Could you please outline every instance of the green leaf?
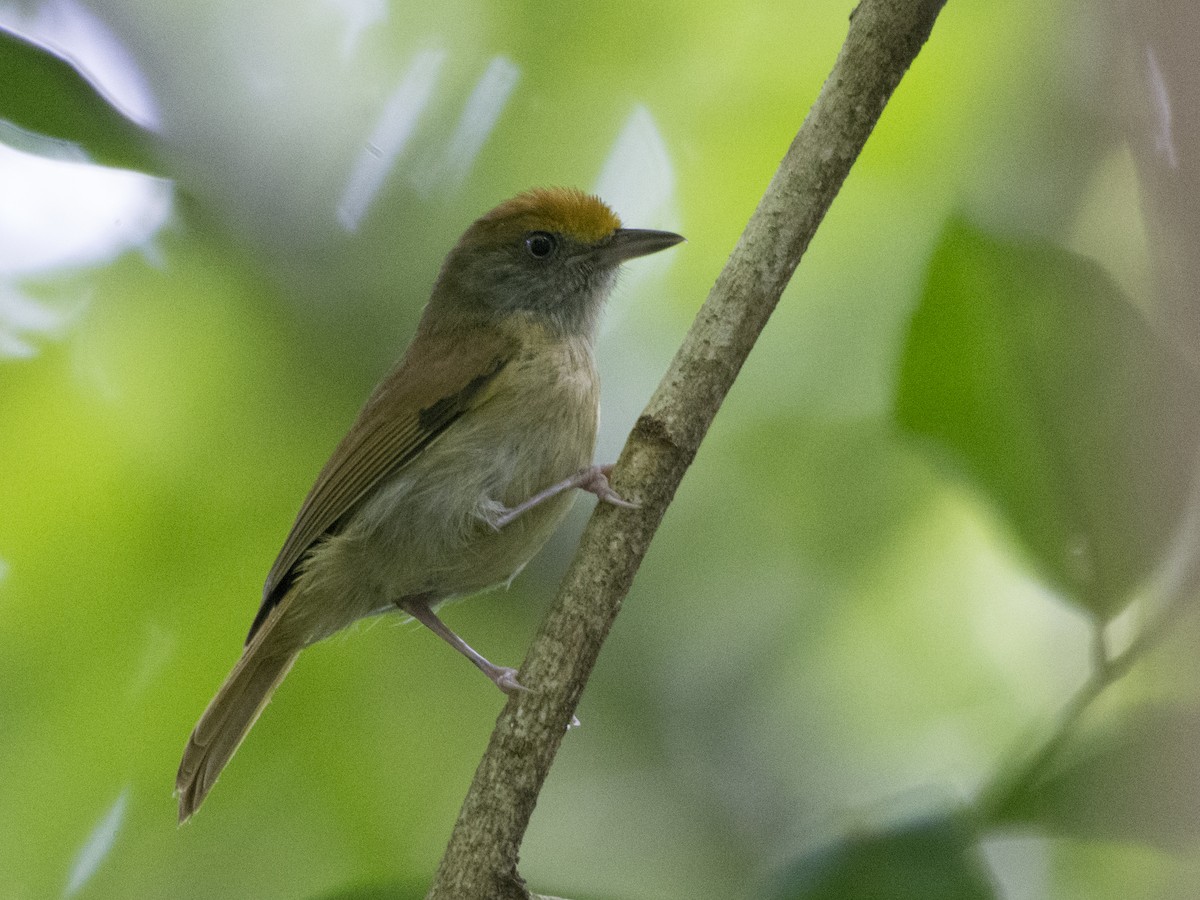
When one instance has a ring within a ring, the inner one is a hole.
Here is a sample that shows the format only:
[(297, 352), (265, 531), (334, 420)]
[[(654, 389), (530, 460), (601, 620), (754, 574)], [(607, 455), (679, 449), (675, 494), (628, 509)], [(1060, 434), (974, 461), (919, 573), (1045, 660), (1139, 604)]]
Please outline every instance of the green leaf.
[(894, 830), (852, 837), (816, 853), (801, 858), (786, 871), (770, 896), (778, 900), (939, 900), (987, 900), (996, 896), (992, 880), (975, 842), (975, 835), (956, 819), (942, 818), (905, 824)]
[(1200, 707), (1148, 706), (1137, 709), (1097, 733), (1074, 739), (1043, 776), (1019, 789), (995, 815), (997, 821), (1033, 824), (1064, 836), (1132, 842), (1165, 849), (1194, 849), (1200, 837)]
[(136, 170), (158, 175), (164, 174), (157, 155), (158, 137), (123, 115), (69, 59), (10, 31), (0, 28), (0, 118), (18, 130), (34, 137), (19, 141), (22, 148), (51, 155), (44, 139), (79, 146), (94, 161), (103, 165)]
[(933, 441), (989, 494), (1045, 577), (1070, 600), (1105, 619), (1116, 613), (1158, 562), (1182, 512), (1197, 445), (1196, 379), (1192, 370), (1145, 323), (1116, 284), (1095, 263), (1045, 243), (1003, 241), (989, 237), (961, 221), (950, 222), (931, 261), (925, 292), (910, 327), (899, 380), (896, 415), (902, 426)]

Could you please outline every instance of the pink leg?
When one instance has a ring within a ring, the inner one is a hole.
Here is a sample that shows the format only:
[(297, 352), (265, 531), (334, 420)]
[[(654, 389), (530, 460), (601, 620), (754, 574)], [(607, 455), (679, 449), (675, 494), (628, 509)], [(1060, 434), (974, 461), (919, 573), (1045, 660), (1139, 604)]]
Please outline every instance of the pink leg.
[(524, 513), (545, 501), (567, 490), (578, 488), (594, 494), (600, 501), (626, 508), (637, 508), (638, 504), (626, 501), (609, 486), (608, 478), (614, 466), (610, 465), (593, 465), (541, 491), (517, 506), (507, 510), (495, 519), (493, 524), (496, 529), (500, 529)]
[(474, 664), (498, 687), (507, 694), (528, 690), (517, 681), (517, 670), (512, 668), (496, 666), (478, 653), (442, 622), (431, 609), (428, 597), (424, 595), (396, 602), (398, 607), (432, 631)]

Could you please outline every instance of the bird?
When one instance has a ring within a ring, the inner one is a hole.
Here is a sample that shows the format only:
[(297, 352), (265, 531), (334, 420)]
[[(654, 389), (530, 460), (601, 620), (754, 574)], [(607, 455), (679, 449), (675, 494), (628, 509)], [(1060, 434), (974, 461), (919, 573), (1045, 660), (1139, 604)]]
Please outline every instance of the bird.
[(193, 816), (303, 649), (366, 617), (400, 612), (429, 628), (509, 694), (524, 690), (514, 669), (493, 664), (445, 625), (435, 612), (443, 602), (511, 582), (550, 537), (581, 488), (616, 506), (632, 506), (607, 483), (612, 467), (592, 464), (600, 403), (593, 347), (599, 317), (623, 262), (677, 245), (684, 237), (669, 231), (627, 228), (602, 199), (574, 188), (533, 188), (499, 204), (470, 225), (448, 254), (437, 276), (409, 347), (373, 391), (309, 491), (266, 579), (261, 603), (240, 657), (188, 738), (176, 778), (180, 823)]

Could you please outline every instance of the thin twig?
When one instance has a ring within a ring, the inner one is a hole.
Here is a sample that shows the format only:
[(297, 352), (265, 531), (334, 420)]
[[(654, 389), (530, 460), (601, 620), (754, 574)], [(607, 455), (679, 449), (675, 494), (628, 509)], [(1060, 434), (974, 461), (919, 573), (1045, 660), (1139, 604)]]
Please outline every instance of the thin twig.
[(1167, 557), (1168, 564), (1153, 593), (1165, 599), (1126, 647), (1115, 655), (1111, 655), (1106, 645), (1104, 623), (1094, 623), (1092, 651), (1093, 668), (1088, 678), (1063, 709), (1053, 732), (1031, 752), (1000, 768), (996, 776), (981, 789), (973, 807), (976, 820), (982, 825), (995, 825), (1011, 818), (1022, 797), (1035, 790), (1077, 731), (1085, 714), (1108, 687), (1125, 675), (1134, 664), (1148, 654), (1168, 633), (1180, 616), (1193, 607), (1200, 590), (1200, 553), (1196, 549), (1200, 540), (1200, 467), (1196, 467), (1185, 513)]
[(717, 411), (809, 243), (900, 80), (926, 40), (945, 0), (863, 0), (852, 14), (849, 33), (828, 79), (651, 401), (636, 424), (617, 465), (612, 484), (621, 495), (641, 504), (633, 511), (599, 503), (583, 535), (576, 555), (518, 676), (531, 691), (512, 697), (502, 712), (458, 818), (427, 900), (529, 900), (530, 895), (517, 871), (518, 852), (537, 798), (601, 647), (661, 519)]

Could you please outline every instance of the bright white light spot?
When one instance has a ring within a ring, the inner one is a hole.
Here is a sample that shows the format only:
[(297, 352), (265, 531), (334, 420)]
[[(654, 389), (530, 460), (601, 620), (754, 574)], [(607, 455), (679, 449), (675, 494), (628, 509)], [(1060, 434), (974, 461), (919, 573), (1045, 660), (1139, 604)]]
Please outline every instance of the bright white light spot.
[(126, 171), (48, 159), (0, 145), (0, 279), (33, 275), (68, 266), (84, 266), (108, 263), (128, 249), (145, 243), (166, 221), (171, 211), (172, 189), (169, 182)]
[(24, 296), (13, 286), (0, 281), (0, 358), (31, 358), (38, 353), (34, 338), (50, 339), (60, 337), (70, 323), (75, 320), (86, 305), (81, 302), (66, 310), (53, 308)]
[(126, 787), (86, 839), (75, 860), (64, 893), (64, 897), (69, 897), (75, 894), (88, 882), (111, 851), (124, 818), (128, 804), (129, 788)]
[(351, 59), (356, 52), (364, 33), (373, 25), (387, 19), (388, 5), (382, 0), (327, 0), (328, 4), (344, 17), (346, 28), (342, 42), (342, 51), (343, 59)]
[(596, 183), (596, 193), (613, 207), (625, 224), (631, 227), (665, 227), (658, 224), (669, 213), (675, 187), (675, 174), (663, 139), (649, 110), (640, 104), (634, 108), (613, 145)]
[[(31, 154), (0, 144), (0, 358), (27, 358), (37, 353), (35, 339), (60, 337), (86, 304), (82, 299), (64, 311), (30, 299), (14, 286), (18, 279), (47, 274), (61, 268), (108, 264), (128, 249), (145, 244), (162, 226), (171, 212), (172, 188), (168, 183), (135, 173), (93, 166), (84, 162), (78, 147), (19, 132), (10, 126), (4, 130), (4, 140), (38, 150)], [(74, 0), (47, 0), (28, 14), (13, 4), (0, 7), (0, 23), (66, 57), (116, 108), (146, 127), (156, 127), (159, 115), (144, 78), (123, 46), (92, 12)]]
[(520, 70), (513, 62), (501, 55), (492, 60), (470, 95), (445, 152), (428, 178), (419, 180), (417, 187), (427, 193), (434, 185), (447, 183), (457, 188), (466, 177), (483, 146), (496, 124), (520, 78)]
[[(595, 193), (611, 206), (627, 227), (679, 230), (678, 217), (674, 209), (675, 173), (664, 141), (649, 110), (642, 104), (635, 106), (610, 150), (596, 183)], [(622, 292), (634, 290), (653, 274), (662, 274), (678, 256), (673, 251), (653, 255), (622, 268), (620, 285)], [(605, 335), (620, 327), (631, 306), (613, 303), (601, 324), (601, 334)]]
[(445, 56), (445, 52), (429, 50), (418, 54), (387, 101), (371, 134), (353, 167), (337, 208), (338, 220), (346, 230), (355, 231), (394, 166), (406, 148), (431, 97)]
[(145, 78), (126, 49), (101, 20), (87, 8), (74, 0), (49, 0), (36, 5), (33, 14), (24, 14), (20, 5), (0, 5), (0, 24), (28, 37), (70, 60), (103, 95), (127, 116), (144, 127), (156, 130), (160, 121), (157, 107)]
[(1153, 47), (1146, 46), (1146, 67), (1153, 112), (1156, 126), (1155, 141), (1155, 149), (1163, 154), (1169, 167), (1173, 169), (1178, 169), (1178, 158), (1172, 132), (1172, 111), (1167, 87)]

